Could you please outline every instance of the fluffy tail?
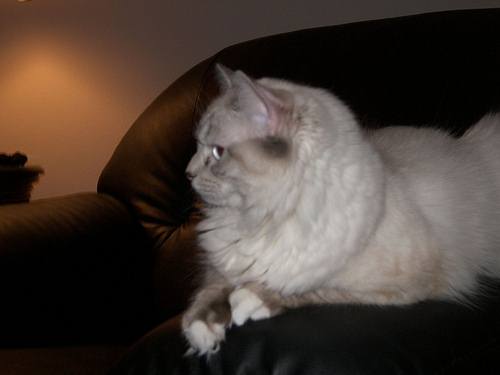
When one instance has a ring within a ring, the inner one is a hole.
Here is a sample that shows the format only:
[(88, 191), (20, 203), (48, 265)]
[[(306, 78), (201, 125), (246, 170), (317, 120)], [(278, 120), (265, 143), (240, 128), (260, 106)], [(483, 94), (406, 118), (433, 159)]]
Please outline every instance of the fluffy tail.
[[(500, 145), (500, 113), (489, 113), (483, 117), (465, 133), (462, 139), (475, 143), (476, 147), (488, 147), (488, 151), (498, 151), (498, 146), (494, 149), (491, 147)], [(499, 152), (496, 154), (500, 154)]]
[(476, 259), (486, 275), (500, 278), (500, 113), (486, 115), (464, 134), (462, 138), (463, 145), (466, 146), (466, 150), (469, 159), (473, 159), (475, 154), (478, 161), (472, 164), (475, 170), (470, 177), (476, 179), (470, 182), (476, 184), (476, 190), (483, 191), (485, 203), (483, 207), (483, 213), (487, 218), (483, 224), (483, 234), (488, 245), (483, 254), (482, 259)]

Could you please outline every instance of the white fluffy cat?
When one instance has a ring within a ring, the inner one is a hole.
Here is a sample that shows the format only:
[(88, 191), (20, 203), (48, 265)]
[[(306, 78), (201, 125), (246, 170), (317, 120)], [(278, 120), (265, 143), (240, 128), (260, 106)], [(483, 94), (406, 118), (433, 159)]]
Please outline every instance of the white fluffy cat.
[(374, 131), (362, 130), (350, 109), (328, 91), (270, 78), (253, 80), (243, 73), (217, 66), (222, 92), (207, 109), (196, 130), (198, 148), (187, 169), (193, 187), (205, 202), (204, 219), (198, 226), (199, 240), (206, 253), (206, 270), (203, 284), (183, 318), (183, 331), (193, 351), (202, 354), (217, 350), (228, 325), (272, 316), (286, 308), (306, 304), (348, 302), (379, 304), (405, 304), (427, 299), (461, 300), (477, 292), (479, 275), (500, 277), (500, 117), (486, 116), (460, 139), (452, 138), (444, 132), (430, 128), (390, 127)]

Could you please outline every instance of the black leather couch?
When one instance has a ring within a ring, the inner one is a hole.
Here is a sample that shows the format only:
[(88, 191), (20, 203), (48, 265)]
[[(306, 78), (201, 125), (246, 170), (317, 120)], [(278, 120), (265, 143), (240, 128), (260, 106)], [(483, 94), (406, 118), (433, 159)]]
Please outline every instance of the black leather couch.
[(99, 180), (97, 192), (0, 207), (0, 374), (104, 374), (119, 357), (110, 374), (434, 374), (500, 374), (500, 288), (494, 280), (485, 281), (484, 291), (469, 307), (442, 302), (426, 302), (404, 307), (340, 305), (304, 307), (276, 317), (230, 329), (220, 351), (209, 358), (185, 356), (186, 346), (179, 332), (179, 317), (195, 285), (199, 268), (194, 228), (198, 218), (193, 195), (183, 172), (196, 146), (192, 138), (193, 126), (217, 91), (212, 68), (217, 61), (255, 77), (268, 76), (284, 78), (330, 89), (350, 105), (365, 127), (381, 127), (391, 124), (441, 127), (458, 136), (486, 112), (500, 110), (500, 8), (437, 13), (305, 30), (258, 39), (229, 47), (191, 69), (157, 98), (135, 122), (117, 148)]

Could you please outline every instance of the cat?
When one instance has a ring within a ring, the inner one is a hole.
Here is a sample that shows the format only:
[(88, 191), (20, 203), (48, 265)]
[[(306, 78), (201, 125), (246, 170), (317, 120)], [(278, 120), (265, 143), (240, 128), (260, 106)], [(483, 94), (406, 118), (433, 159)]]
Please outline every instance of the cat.
[(195, 131), (198, 147), (186, 170), (192, 186), (204, 202), (204, 218), (197, 227), (200, 245), (204, 249), (205, 271), (202, 284), (182, 319), (183, 332), (193, 353), (216, 353), (229, 325), (271, 317), (288, 308), (309, 304), (337, 303), (408, 304), (428, 299), (464, 301), (479, 291), (478, 276), (500, 276), (500, 150), (500, 116), (490, 115), (483, 118), (461, 138), (453, 138), (443, 131), (429, 128), (389, 127), (369, 131), (362, 129), (352, 111), (333, 94), (324, 90), (273, 78), (255, 79), (217, 64), (216, 72), (222, 93), (208, 106)]

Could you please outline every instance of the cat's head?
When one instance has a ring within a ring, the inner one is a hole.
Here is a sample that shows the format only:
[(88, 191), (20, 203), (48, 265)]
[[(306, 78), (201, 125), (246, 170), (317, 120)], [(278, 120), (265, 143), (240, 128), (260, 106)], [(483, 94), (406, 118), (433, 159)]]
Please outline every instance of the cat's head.
[(203, 200), (211, 206), (241, 208), (246, 208), (258, 205), (268, 205), (291, 192), (284, 190), (285, 185), (301, 183), (297, 179), (302, 177), (303, 173), (300, 169), (304, 161), (312, 160), (311, 153), (322, 155), (323, 149), (330, 148), (339, 138), (338, 130), (344, 125), (324, 127), (320, 124), (335, 122), (344, 123), (351, 113), (340, 103), (333, 102), (335, 98), (321, 90), (273, 79), (264, 79), (254, 80), (240, 71), (232, 71), (218, 64), (216, 70), (221, 93), (210, 105), (200, 120), (194, 135), (198, 144), (196, 153), (191, 160), (186, 171), (193, 187)]
[(186, 172), (192, 183), (193, 187), (205, 202), (212, 206), (233, 207), (242, 207), (249, 204), (249, 197), (259, 195), (259, 191), (269, 188), (269, 182), (274, 181), (284, 174), (290, 161), (291, 151), (289, 140), (293, 127), (290, 120), (292, 102), (293, 98), (285, 90), (274, 90), (255, 81), (240, 71), (234, 72), (218, 64), (216, 69), (222, 93), (209, 107), (202, 117), (195, 132), (197, 143), (197, 151), (189, 163)]

